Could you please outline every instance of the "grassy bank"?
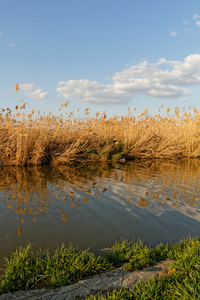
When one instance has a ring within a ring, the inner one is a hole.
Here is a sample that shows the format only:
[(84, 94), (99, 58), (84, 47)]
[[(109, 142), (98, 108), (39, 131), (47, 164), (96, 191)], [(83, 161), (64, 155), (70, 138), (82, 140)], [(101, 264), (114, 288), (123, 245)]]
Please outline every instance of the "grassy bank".
[[(4, 273), (0, 279), (0, 294), (23, 289), (47, 287), (56, 287), (73, 283), (88, 276), (123, 265), (129, 270), (134, 270), (148, 267), (165, 258), (171, 258), (175, 260), (169, 273), (164, 277), (158, 280), (153, 280), (144, 284), (139, 284), (133, 289), (127, 289), (119, 291), (115, 291), (106, 298), (100, 295), (96, 296), (92, 296), (88, 299), (172, 299), (171, 294), (175, 295), (177, 299), (196, 299), (195, 296), (200, 292), (198, 284), (200, 277), (200, 239), (189, 239), (183, 240), (176, 244), (160, 245), (153, 249), (146, 246), (140, 241), (133, 243), (123, 240), (116, 242), (113, 246), (102, 250), (102, 256), (96, 256), (88, 250), (83, 251), (79, 251), (70, 245), (66, 247), (63, 245), (57, 248), (53, 253), (47, 250), (34, 252), (30, 243), (24, 248), (19, 249), (11, 255), (10, 259), (5, 259), (5, 269)], [(192, 295), (188, 298), (187, 295)]]
[(67, 113), (67, 102), (62, 105), (63, 113), (60, 117), (53, 116), (50, 112), (46, 117), (35, 113), (34, 110), (29, 114), (25, 114), (25, 103), (20, 107), (16, 106), (16, 111), (12, 112), (9, 108), (1, 110), (0, 117), (0, 165), (7, 165), (53, 164), (65, 164), (70, 162), (85, 161), (104, 161), (111, 160), (116, 161), (122, 158), (128, 159), (137, 158), (167, 158), (200, 157), (200, 114), (196, 109), (186, 112), (177, 107), (174, 112), (170, 113), (170, 109), (161, 108), (162, 112), (152, 117), (147, 115), (147, 110), (136, 119), (129, 110), (126, 116), (107, 118), (105, 113), (101, 115), (97, 112), (96, 117), (89, 118), (89, 108), (84, 111), (86, 117), (81, 119), (73, 117), (74, 112)]
[(195, 299), (199, 299), (200, 291), (199, 280), (200, 282), (200, 242), (199, 238), (194, 240), (189, 240), (175, 245), (166, 251), (166, 256), (174, 259), (171, 269), (166, 275), (158, 279), (154, 279), (146, 282), (137, 284), (134, 288), (128, 289), (115, 290), (111, 292), (106, 295), (102, 295), (100, 292), (98, 295), (92, 295), (87, 298), (87, 300), (102, 300), (106, 299), (110, 300), (133, 299), (169, 299), (167, 300), (176, 299), (183, 299), (188, 300)]

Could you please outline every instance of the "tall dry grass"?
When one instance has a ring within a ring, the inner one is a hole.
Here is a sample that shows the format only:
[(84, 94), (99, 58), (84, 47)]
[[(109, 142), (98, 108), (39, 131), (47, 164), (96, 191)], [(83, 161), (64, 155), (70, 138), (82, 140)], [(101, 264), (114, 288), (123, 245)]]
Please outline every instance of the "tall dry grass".
[[(195, 109), (187, 111), (176, 108), (171, 114), (169, 108), (165, 109), (162, 105), (162, 117), (159, 113), (153, 117), (147, 116), (147, 109), (137, 119), (132, 115), (129, 107), (127, 116), (117, 116), (107, 119), (105, 112), (101, 115), (97, 113), (95, 118), (77, 119), (73, 117), (73, 111), (69, 113), (67, 119), (55, 116), (50, 113), (46, 116), (36, 115), (34, 110), (29, 114), (24, 113), (26, 104), (22, 101), (21, 106), (16, 106), (14, 113), (8, 107), (5, 111), (2, 107), (0, 115), (0, 165), (7, 165), (55, 164), (63, 164), (75, 161), (81, 161), (119, 159), (120, 157), (131, 158), (167, 158), (196, 157), (200, 157), (200, 112)], [(60, 106), (66, 110), (68, 102), (66, 102)], [(89, 115), (89, 108), (84, 111), (85, 115)]]

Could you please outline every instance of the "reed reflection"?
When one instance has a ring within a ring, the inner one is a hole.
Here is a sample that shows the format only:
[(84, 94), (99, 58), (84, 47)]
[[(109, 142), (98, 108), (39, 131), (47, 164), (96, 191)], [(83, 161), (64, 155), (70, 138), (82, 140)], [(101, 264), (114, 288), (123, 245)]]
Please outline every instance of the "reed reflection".
[[(25, 223), (24, 218), (25, 214), (30, 214), (33, 218), (33, 222), (37, 221), (37, 214), (47, 214), (53, 202), (60, 208), (60, 215), (63, 222), (68, 220), (67, 206), (78, 209), (80, 203), (87, 203), (91, 196), (98, 198), (102, 193), (101, 198), (104, 199), (104, 193), (108, 187), (106, 188), (102, 186), (102, 178), (96, 179), (96, 175), (98, 172), (102, 173), (101, 166), (97, 172), (91, 168), (88, 170), (82, 170), (82, 172), (76, 168), (68, 167), (59, 167), (53, 168), (49, 166), (35, 166), (30, 168), (20, 167), (12, 167), (0, 169), (0, 200), (7, 205), (7, 208), (15, 211), (21, 224), (18, 228), (18, 235), (21, 236), (21, 226)], [(4, 216), (2, 211), (0, 217)]]
[[(20, 237), (25, 223), (25, 217), (27, 214), (31, 215), (33, 221), (36, 222), (38, 215), (47, 214), (54, 203), (59, 210), (60, 218), (65, 222), (70, 219), (69, 209), (78, 209), (80, 206), (87, 205), (96, 198), (103, 200), (111, 199), (126, 206), (126, 210), (134, 210), (134, 206), (148, 210), (157, 215), (161, 215), (164, 210), (175, 209), (185, 214), (192, 214), (198, 219), (199, 198), (200, 192), (199, 181), (200, 161), (197, 159), (174, 161), (131, 162), (121, 165), (87, 165), (79, 167), (58, 166), (54, 167), (50, 166), (16, 167), (4, 167), (0, 169), (0, 201), (2, 202), (0, 214), (0, 220), (4, 217), (5, 210), (11, 210), (16, 213), (18, 221), (18, 228), (17, 232)], [(189, 206), (193, 210), (187, 210)]]

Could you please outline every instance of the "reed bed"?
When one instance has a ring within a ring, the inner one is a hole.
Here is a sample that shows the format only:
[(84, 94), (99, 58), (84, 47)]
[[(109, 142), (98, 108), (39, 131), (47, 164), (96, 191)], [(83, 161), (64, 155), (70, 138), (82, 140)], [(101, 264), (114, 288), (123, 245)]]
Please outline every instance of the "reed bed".
[[(25, 113), (25, 109), (26, 103), (21, 103), (21, 106), (16, 106), (14, 113), (9, 108), (5, 109), (1, 108), (0, 119), (0, 165), (28, 165), (51, 164), (68, 164), (69, 162), (90, 161), (97, 161), (118, 160), (121, 158), (129, 159), (140, 158), (163, 158), (200, 157), (200, 111), (190, 109), (186, 112), (184, 108), (182, 110), (177, 107), (171, 113), (169, 107), (165, 109), (162, 105), (157, 115), (152, 117), (147, 114), (148, 108), (137, 118), (132, 115), (129, 108), (126, 116), (117, 116), (107, 119), (105, 112), (101, 115), (97, 112), (95, 117), (88, 117), (90, 108), (86, 108), (84, 113), (87, 117), (80, 119), (73, 117), (74, 112), (67, 113), (67, 117), (58, 117), (51, 114), (51, 112), (46, 116), (39, 114), (36, 115), (34, 110), (28, 114)], [(68, 102), (61, 104), (65, 116)]]

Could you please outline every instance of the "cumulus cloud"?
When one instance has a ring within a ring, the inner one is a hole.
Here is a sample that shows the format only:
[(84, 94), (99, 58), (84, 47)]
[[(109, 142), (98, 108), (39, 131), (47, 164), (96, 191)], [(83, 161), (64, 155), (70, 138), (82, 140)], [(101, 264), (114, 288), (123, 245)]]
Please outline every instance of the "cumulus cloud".
[(196, 21), (195, 25), (196, 24), (199, 28), (200, 26), (200, 21)]
[(26, 84), (21, 84), (19, 85), (19, 89), (23, 91), (25, 95), (26, 96), (31, 98), (32, 99), (37, 100), (41, 100), (45, 99), (48, 95), (48, 92), (44, 92), (38, 87), (34, 85), (36, 84), (30, 83)]
[(186, 102), (188, 99), (188, 97), (185, 97), (181, 99), (180, 98), (179, 102)]
[(108, 98), (110, 103), (120, 103), (124, 101), (128, 101), (129, 97), (129, 96), (124, 94), (124, 92), (119, 90), (115, 89), (115, 86), (111, 85), (104, 85), (99, 83), (95, 81), (83, 80), (70, 80), (68, 81), (62, 81), (58, 83), (58, 86), (56, 90), (58, 93), (58, 97), (62, 96), (65, 98), (70, 98), (79, 99), (84, 102), (93, 103), (100, 103), (98, 104), (108, 103)]
[(32, 91), (35, 87), (35, 84), (30, 83), (28, 84), (21, 84), (20, 83), (19, 88), (26, 92), (28, 91)]
[(196, 19), (200, 18), (200, 15), (196, 14), (192, 17), (195, 19)]
[(158, 98), (183, 98), (192, 93), (193, 92), (186, 87), (196, 84), (200, 84), (200, 55), (198, 54), (187, 56), (184, 61), (168, 61), (164, 58), (160, 58), (156, 63), (151, 63), (147, 61), (140, 62), (120, 72), (115, 73), (112, 79), (113, 83), (111, 84), (102, 84), (96, 81), (84, 80), (72, 80), (59, 82), (56, 90), (58, 93), (58, 97), (62, 97), (70, 99), (77, 99), (84, 102), (97, 103), (101, 104), (108, 103), (122, 104), (128, 102), (138, 95), (142, 94)]
[(196, 20), (198, 21), (195, 22), (196, 26), (200, 27), (200, 20), (197, 19), (200, 19), (200, 15), (196, 14), (192, 17)]
[(175, 32), (177, 31), (172, 31), (170, 32), (171, 36), (174, 36), (175, 37), (179, 35)]

